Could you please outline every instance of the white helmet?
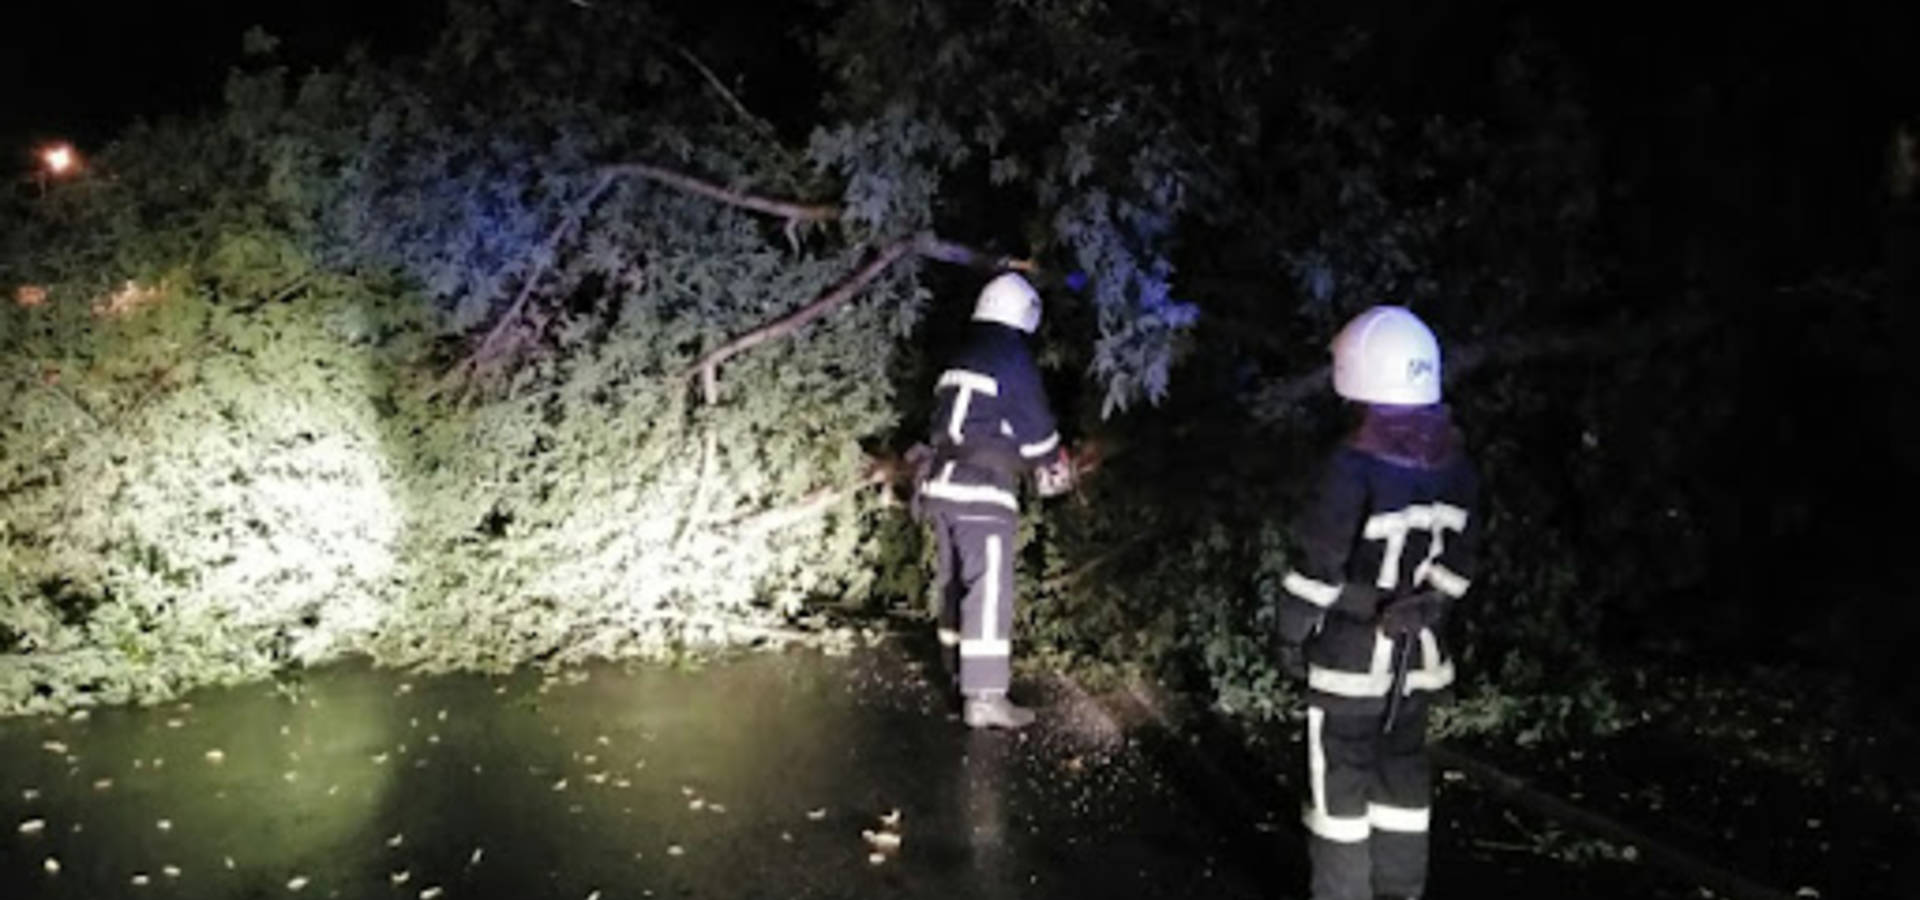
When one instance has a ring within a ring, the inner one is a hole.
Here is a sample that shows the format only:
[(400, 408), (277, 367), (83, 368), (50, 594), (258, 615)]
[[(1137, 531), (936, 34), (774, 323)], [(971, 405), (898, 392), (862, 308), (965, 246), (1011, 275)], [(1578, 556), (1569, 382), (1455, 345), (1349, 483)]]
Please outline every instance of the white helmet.
[(1396, 306), (1376, 306), (1353, 318), (1332, 342), (1334, 390), (1341, 396), (1359, 402), (1400, 406), (1422, 406), (1441, 401), (1441, 357), (1438, 342), (1429, 328), (1409, 310)]
[(972, 316), (972, 320), (998, 323), (1032, 334), (1037, 328), (1041, 318), (1041, 299), (1036, 290), (1019, 274), (1009, 272), (996, 277), (985, 286), (979, 296)]

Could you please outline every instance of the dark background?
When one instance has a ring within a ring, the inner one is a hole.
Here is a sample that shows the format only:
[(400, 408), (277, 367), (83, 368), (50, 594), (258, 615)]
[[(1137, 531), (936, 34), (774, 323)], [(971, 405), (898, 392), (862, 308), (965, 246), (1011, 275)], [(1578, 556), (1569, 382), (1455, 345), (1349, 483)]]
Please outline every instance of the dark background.
[[(1719, 278), (1769, 283), (1829, 267), (1869, 264), (1880, 255), (1881, 176), (1891, 126), (1920, 114), (1920, 79), (1909, 45), (1920, 24), (1914, 4), (1808, 4), (1720, 12), (1690, 5), (1396, 2), (1335, 4), (1327, 24), (1372, 30), (1395, 71), (1380, 73), (1388, 106), (1447, 112), (1474, 112), (1497, 52), (1523, 34), (1546, 40), (1571, 57), (1575, 88), (1602, 138), (1607, 172), (1643, 206), (1618, 220), (1635, 257), (1649, 262), (1688, 252)], [(13, 148), (56, 137), (97, 144), (134, 119), (195, 110), (217, 102), (227, 69), (241, 59), (241, 33), (258, 24), (281, 41), (276, 58), (296, 69), (331, 60), (356, 43), (381, 56), (422, 46), (440, 23), (440, 4), (431, 0), (269, 4), (223, 0), (177, 0), (162, 4), (22, 4), (9, 11), (0, 46), (0, 138)], [(821, 14), (812, 4), (669, 0), (657, 4), (678, 26), (674, 36), (738, 86), (759, 112), (790, 128), (807, 120), (815, 81), (794, 26)]]

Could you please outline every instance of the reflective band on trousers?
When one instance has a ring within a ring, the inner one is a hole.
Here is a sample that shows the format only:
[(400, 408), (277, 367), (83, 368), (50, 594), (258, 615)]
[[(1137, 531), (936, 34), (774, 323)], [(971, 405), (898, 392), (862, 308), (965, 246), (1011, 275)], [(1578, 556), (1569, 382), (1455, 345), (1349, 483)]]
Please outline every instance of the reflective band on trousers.
[(984, 597), (981, 613), (981, 631), (979, 638), (985, 641), (997, 639), (999, 633), (997, 619), (1001, 597), (1002, 567), (1005, 563), (1000, 535), (989, 535), (985, 541)]
[(964, 639), (960, 641), (960, 655), (969, 658), (998, 657), (1006, 657), (1011, 655), (1010, 641), (1002, 640)]
[(1429, 831), (1431, 808), (1407, 808), (1369, 802), (1366, 820), (1373, 828), (1384, 831), (1403, 833), (1425, 833)]
[(1369, 820), (1365, 817), (1335, 817), (1316, 810), (1308, 809), (1303, 820), (1305, 825), (1311, 833), (1326, 840), (1341, 843), (1358, 843), (1368, 841), (1371, 831)]
[(1325, 713), (1320, 707), (1308, 707), (1308, 747), (1310, 783), (1310, 806), (1304, 811), (1303, 822), (1310, 832), (1327, 840), (1342, 843), (1357, 843), (1368, 839), (1370, 828), (1366, 817), (1334, 817), (1327, 812), (1326, 789), (1327, 763), (1323, 735)]
[(944, 647), (951, 647), (956, 646), (961, 643), (961, 636), (959, 631), (947, 628), (940, 628), (937, 633), (940, 645)]

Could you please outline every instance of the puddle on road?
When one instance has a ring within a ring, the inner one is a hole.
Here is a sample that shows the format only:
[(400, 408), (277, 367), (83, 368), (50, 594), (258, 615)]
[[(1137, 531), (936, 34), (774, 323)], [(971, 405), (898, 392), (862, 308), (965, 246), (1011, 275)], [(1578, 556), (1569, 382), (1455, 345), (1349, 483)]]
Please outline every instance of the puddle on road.
[(898, 651), (886, 646), (845, 659), (804, 652), (750, 656), (696, 668), (599, 666), (556, 677), (412, 676), (348, 664), (306, 674), (293, 701), (268, 686), (201, 692), (182, 703), (140, 710), (100, 710), (83, 719), (0, 720), (0, 875), (8, 898), (132, 897), (518, 898), (952, 896), (1258, 896), (1244, 877), (1221, 865), (1212, 829), (1110, 731), (1072, 727), (1041, 728), (1020, 736), (968, 733)]

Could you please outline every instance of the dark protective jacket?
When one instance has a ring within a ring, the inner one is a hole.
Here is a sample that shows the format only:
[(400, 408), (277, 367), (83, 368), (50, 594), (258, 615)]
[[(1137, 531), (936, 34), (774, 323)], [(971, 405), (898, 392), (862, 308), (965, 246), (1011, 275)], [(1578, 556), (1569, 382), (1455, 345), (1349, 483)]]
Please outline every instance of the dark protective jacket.
[(994, 323), (974, 322), (965, 342), (935, 385), (936, 405), (931, 425), (932, 464), (919, 489), (920, 502), (930, 512), (1014, 518), (1019, 510), (1016, 489), (1020, 475), (1048, 461), (1057, 452), (1060, 441), (1038, 370), (1022, 331)]
[(1309, 702), (1333, 713), (1382, 713), (1393, 681), (1394, 643), (1379, 629), (1379, 613), (1392, 603), (1417, 594), (1431, 611), (1416, 635), (1406, 684), (1409, 692), (1439, 692), (1452, 685), (1454, 666), (1444, 638), (1446, 611), (1469, 590), (1474, 569), (1474, 549), (1479, 530), (1478, 477), (1443, 406), (1411, 411), (1370, 412), (1365, 423), (1332, 456), (1294, 529), (1300, 556), (1282, 584), (1281, 635), (1284, 642), (1305, 644)]

